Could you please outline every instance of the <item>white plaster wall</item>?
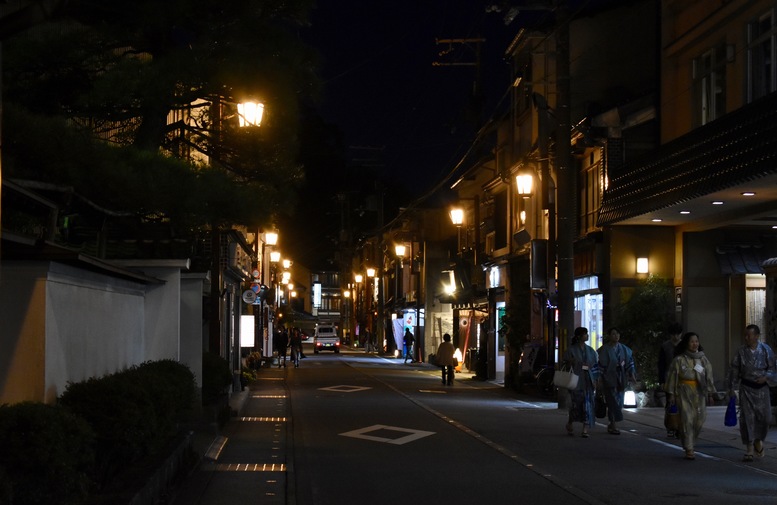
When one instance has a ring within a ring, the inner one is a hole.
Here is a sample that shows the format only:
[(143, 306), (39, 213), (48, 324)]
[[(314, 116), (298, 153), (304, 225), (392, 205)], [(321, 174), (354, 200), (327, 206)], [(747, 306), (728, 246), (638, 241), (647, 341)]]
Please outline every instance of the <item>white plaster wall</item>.
[(144, 285), (58, 263), (50, 263), (45, 298), (45, 314), (46, 328), (45, 349), (46, 387), (44, 401), (50, 402), (63, 392), (68, 381), (78, 381), (115, 372), (145, 360), (142, 344), (144, 333)]
[(4, 261), (0, 266), (0, 404), (21, 402), (27, 400), (43, 401), (45, 387), (44, 357), (46, 271), (45, 264), (41, 262)]
[(188, 366), (194, 374), (197, 382), (197, 387), (201, 389), (202, 385), (202, 352), (203, 330), (203, 307), (202, 303), (203, 287), (205, 280), (205, 274), (183, 274), (181, 282), (181, 312), (180, 362)]
[(163, 280), (163, 284), (149, 285), (146, 293), (145, 308), (145, 333), (143, 355), (143, 361), (166, 359), (179, 360), (180, 356), (179, 344), (181, 320), (181, 302), (180, 298), (181, 280), (180, 268), (144, 268), (143, 272), (147, 275)]

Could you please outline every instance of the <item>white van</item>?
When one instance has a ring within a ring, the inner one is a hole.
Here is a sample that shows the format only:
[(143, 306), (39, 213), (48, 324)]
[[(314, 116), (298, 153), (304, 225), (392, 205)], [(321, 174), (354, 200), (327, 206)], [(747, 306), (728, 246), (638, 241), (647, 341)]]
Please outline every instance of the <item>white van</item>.
[(336, 327), (329, 325), (321, 325), (316, 327), (313, 345), (314, 345), (314, 353), (318, 353), (322, 350), (331, 350), (338, 354), (340, 350), (340, 340), (336, 332)]

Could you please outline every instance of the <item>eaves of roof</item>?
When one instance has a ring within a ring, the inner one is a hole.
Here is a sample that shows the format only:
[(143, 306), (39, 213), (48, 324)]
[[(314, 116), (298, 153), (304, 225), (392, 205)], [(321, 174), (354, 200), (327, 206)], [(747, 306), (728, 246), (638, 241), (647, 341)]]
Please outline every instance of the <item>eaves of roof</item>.
[(668, 207), (767, 176), (777, 174), (777, 93), (772, 93), (662, 146), (653, 154), (624, 166), (620, 174), (611, 174), (609, 186), (604, 194), (598, 224), (604, 226)]

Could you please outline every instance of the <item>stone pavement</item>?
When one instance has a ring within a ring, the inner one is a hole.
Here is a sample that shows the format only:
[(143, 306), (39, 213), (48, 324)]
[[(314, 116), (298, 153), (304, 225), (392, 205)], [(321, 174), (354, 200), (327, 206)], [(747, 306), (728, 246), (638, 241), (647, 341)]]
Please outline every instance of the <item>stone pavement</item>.
[[(205, 430), (194, 435), (194, 450), (203, 456), (197, 469), (175, 490), (171, 503), (175, 505), (212, 505), (230, 503), (296, 504), (293, 459), (285, 457), (293, 452), (293, 422), (284, 370), (271, 368), (262, 370), (261, 377), (244, 392), (233, 394), (230, 403), (237, 416), (232, 417), (219, 435)], [(725, 406), (708, 407), (707, 419), (700, 438), (744, 450), (740, 441), (739, 427), (725, 427), (723, 421)], [(625, 421), (618, 426), (627, 430), (638, 424), (663, 429), (664, 409), (660, 408), (624, 409)], [(558, 423), (560, 414), (557, 403), (512, 392), (502, 391), (507, 395), (544, 406), (549, 423)], [(489, 384), (474, 380), (471, 374), (457, 374), (457, 384), (464, 386), (470, 384), (480, 389), (500, 388), (498, 384)], [(777, 458), (777, 432), (772, 428), (765, 442), (766, 458)], [(423, 363), (414, 363), (403, 366), (428, 369), (436, 372), (436, 367)]]
[(195, 433), (193, 445), (195, 450), (202, 458), (197, 468), (175, 491), (171, 504), (203, 505), (231, 503), (295, 504), (293, 493), (294, 485), (288, 485), (294, 474), (290, 463), (286, 461), (286, 454), (291, 452), (291, 423), (287, 389), (283, 371), (275, 369), (262, 369), (261, 378), (251, 384), (247, 390), (232, 395), (230, 406), (237, 414), (227, 422), (221, 434), (210, 432)]

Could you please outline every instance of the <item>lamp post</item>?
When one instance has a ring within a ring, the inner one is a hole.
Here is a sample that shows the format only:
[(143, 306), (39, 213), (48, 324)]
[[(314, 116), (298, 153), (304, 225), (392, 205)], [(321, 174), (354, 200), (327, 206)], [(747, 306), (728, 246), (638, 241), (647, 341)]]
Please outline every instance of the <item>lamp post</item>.
[[(480, 241), (480, 212), (479, 195), (471, 197), (459, 197), (460, 200), (473, 200), (473, 223), (468, 223), (466, 232), (467, 236), (467, 246), (469, 246), (469, 236), (468, 229), (470, 224), (473, 225), (474, 242), (473, 253), (473, 265), (477, 266), (479, 263), (478, 252)], [(464, 210), (459, 207), (455, 207), (450, 210), (450, 215), (452, 223), (460, 230), (464, 222), (465, 214)], [(459, 232), (458, 239), (458, 246), (460, 252), (462, 248), (461, 243), (461, 237)]]
[(258, 309), (255, 301), (252, 307), (254, 316), (254, 348), (261, 344), (262, 353), (265, 357), (271, 355), (271, 350), (269, 346), (269, 338), (264, 336), (265, 321), (264, 312), (264, 300), (267, 295), (268, 290), (265, 284), (266, 256), (266, 245), (273, 246), (277, 245), (279, 236), (274, 230), (269, 232), (265, 232), (261, 247), (261, 254), (258, 259), (259, 279), (260, 282), (257, 300), (258, 302)]

